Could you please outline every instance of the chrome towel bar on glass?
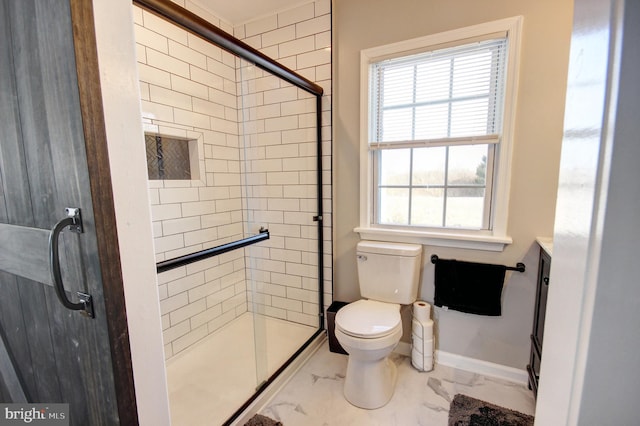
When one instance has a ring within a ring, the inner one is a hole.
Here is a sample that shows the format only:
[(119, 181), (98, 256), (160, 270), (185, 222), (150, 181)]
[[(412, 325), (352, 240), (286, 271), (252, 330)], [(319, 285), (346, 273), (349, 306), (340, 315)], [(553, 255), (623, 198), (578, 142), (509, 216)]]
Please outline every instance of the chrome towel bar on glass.
[[(515, 267), (505, 266), (506, 270), (510, 270), (520, 272), (522, 273), (525, 272), (525, 264), (520, 262), (518, 262)], [(440, 258), (435, 254), (431, 256), (431, 263), (436, 264)]]

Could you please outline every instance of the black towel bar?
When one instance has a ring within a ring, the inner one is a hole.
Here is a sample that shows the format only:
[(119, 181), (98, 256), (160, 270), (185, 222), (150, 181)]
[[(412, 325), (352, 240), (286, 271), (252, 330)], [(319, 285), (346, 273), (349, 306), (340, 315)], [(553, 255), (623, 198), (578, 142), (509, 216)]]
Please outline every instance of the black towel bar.
[[(518, 262), (515, 267), (513, 267), (505, 266), (506, 270), (508, 270), (517, 271), (522, 273), (525, 272), (525, 264), (520, 262)], [(436, 264), (439, 259), (440, 258), (436, 255), (434, 253), (431, 257), (431, 263)]]
[(192, 263), (212, 257), (234, 250), (251, 245), (270, 238), (270, 235), (268, 229), (261, 227), (258, 234), (246, 238), (203, 250), (156, 263), (156, 267), (157, 273), (161, 273)]

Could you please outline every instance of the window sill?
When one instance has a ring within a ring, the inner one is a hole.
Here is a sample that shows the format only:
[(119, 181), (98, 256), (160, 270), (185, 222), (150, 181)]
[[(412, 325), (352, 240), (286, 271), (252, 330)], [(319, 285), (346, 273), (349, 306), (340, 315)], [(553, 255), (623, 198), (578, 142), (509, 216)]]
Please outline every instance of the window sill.
[(394, 242), (412, 243), (432, 246), (449, 247), (478, 250), (499, 252), (503, 251), (505, 246), (512, 243), (512, 239), (508, 236), (500, 237), (488, 235), (483, 235), (467, 233), (446, 233), (404, 230), (380, 228), (358, 227), (353, 230), (360, 234), (360, 238), (364, 240), (370, 240)]

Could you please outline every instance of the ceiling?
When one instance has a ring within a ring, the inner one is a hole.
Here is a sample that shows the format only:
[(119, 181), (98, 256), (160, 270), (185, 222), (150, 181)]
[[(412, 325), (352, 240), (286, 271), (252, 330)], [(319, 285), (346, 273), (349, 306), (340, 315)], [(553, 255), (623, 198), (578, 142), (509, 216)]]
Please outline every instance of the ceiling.
[(194, 3), (206, 9), (218, 17), (226, 21), (234, 26), (287, 9), (300, 4), (307, 3), (309, 0), (195, 0)]

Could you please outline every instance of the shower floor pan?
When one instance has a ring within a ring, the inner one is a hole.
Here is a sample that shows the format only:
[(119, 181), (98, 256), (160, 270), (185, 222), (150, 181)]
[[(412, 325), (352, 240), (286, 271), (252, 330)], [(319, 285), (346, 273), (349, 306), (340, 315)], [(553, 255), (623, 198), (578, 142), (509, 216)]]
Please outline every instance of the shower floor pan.
[[(257, 388), (253, 314), (247, 312), (188, 349), (167, 361), (166, 367), (172, 425), (177, 426), (218, 425), (223, 423), (248, 399), (253, 395)], [(317, 329), (312, 327), (268, 317), (261, 317), (265, 320), (268, 376), (280, 367)]]

